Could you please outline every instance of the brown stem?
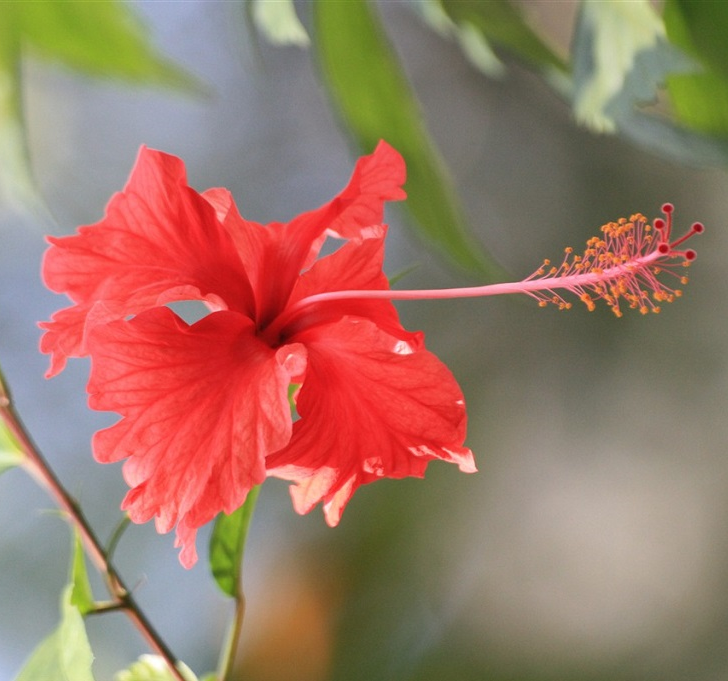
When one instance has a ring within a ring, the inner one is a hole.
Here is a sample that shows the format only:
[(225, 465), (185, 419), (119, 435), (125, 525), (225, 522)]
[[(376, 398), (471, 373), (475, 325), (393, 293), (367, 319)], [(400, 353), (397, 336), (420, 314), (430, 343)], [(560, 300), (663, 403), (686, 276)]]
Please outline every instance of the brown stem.
[(178, 681), (187, 681), (177, 666), (177, 659), (139, 607), (130, 591), (108, 558), (106, 551), (98, 539), (76, 500), (68, 493), (30, 436), (12, 402), (9, 391), (0, 372), (0, 417), (16, 440), (25, 456), (22, 465), (53, 497), (59, 506), (67, 515), (80, 533), (85, 549), (98, 571), (105, 576), (107, 587), (117, 606), (125, 612), (153, 650), (165, 660), (174, 678)]

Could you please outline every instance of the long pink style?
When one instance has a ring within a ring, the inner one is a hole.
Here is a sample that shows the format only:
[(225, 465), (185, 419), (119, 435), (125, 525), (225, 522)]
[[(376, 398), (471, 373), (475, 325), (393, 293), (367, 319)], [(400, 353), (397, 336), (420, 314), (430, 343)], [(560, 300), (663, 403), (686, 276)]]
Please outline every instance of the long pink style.
[(645, 314), (660, 312), (660, 303), (671, 302), (682, 295), (681, 289), (671, 287), (658, 277), (665, 274), (676, 278), (680, 286), (688, 283), (687, 275), (674, 271), (679, 267), (685, 268), (696, 258), (696, 251), (678, 248), (689, 238), (704, 231), (704, 226), (696, 221), (682, 237), (671, 240), (673, 206), (667, 202), (661, 207), (665, 217), (656, 219), (651, 225), (642, 213), (601, 226), (602, 235), (588, 239), (583, 255), (574, 255), (572, 247), (566, 248), (562, 264), (554, 266), (547, 260), (533, 273), (521, 281), (471, 287), (423, 290), (342, 290), (317, 294), (302, 299), (288, 309), (285, 319), (276, 320), (280, 329), (294, 319), (301, 310), (316, 303), (353, 298), (362, 299), (413, 300), (479, 297), (507, 294), (526, 294), (536, 299), (541, 307), (552, 303), (563, 310), (572, 307), (557, 291), (562, 290), (576, 295), (590, 311), (595, 309), (595, 299), (602, 298), (617, 316), (622, 316), (621, 304)]

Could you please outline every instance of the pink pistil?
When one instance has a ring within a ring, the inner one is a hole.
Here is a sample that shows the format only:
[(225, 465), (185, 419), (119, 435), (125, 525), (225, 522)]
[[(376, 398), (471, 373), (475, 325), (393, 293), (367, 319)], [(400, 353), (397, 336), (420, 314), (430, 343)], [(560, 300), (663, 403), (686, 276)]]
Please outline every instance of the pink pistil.
[(572, 248), (566, 248), (563, 262), (555, 267), (547, 260), (533, 273), (521, 281), (460, 288), (420, 290), (343, 290), (317, 294), (302, 299), (290, 308), (285, 320), (279, 318), (276, 325), (279, 329), (290, 323), (302, 309), (318, 303), (346, 299), (370, 299), (411, 300), (480, 297), (506, 294), (521, 293), (535, 298), (542, 307), (553, 304), (562, 309), (570, 309), (572, 304), (555, 291), (561, 290), (573, 293), (591, 310), (595, 309), (595, 299), (602, 298), (617, 316), (622, 316), (619, 302), (644, 314), (660, 312), (659, 303), (670, 302), (682, 295), (681, 289), (669, 287), (657, 277), (665, 273), (678, 278), (680, 286), (688, 283), (688, 277), (675, 271), (677, 267), (687, 267), (696, 257), (695, 250), (677, 250), (679, 246), (691, 237), (704, 231), (702, 223), (694, 223), (686, 233), (671, 242), (673, 204), (663, 204), (662, 209), (666, 219), (657, 218), (651, 226), (642, 213), (601, 226), (602, 236), (590, 238), (582, 255), (574, 255)]

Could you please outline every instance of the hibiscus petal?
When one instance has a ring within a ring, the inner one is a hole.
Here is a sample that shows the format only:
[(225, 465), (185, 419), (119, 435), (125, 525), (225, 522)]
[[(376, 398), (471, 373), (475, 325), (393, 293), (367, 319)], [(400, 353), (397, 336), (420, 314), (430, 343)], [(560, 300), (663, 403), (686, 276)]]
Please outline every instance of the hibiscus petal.
[(347, 317), (338, 322), (311, 328), (294, 337), (306, 346), (308, 353), (307, 373), (297, 402), (300, 419), (294, 425), (291, 441), (285, 448), (266, 458), (267, 474), (296, 482), (291, 491), (296, 512), (306, 513), (322, 500), (327, 523), (336, 525), (346, 504), (358, 486), (382, 478), (422, 477), (430, 460), (437, 459), (456, 463), (463, 472), (475, 472), (472, 452), (463, 446), (466, 429), (466, 415), (462, 393), (449, 370), (431, 352), (386, 333), (369, 320)]
[(96, 433), (93, 443), (95, 459), (104, 463), (128, 458), (122, 471), (131, 488), (122, 505), (135, 522), (145, 522), (155, 516), (158, 530), (165, 533), (177, 524), (179, 545), (183, 545), (183, 563), (187, 568), (193, 563), (194, 547), (190, 548), (196, 529), (222, 511), (230, 513), (241, 505), (250, 489), (265, 479), (264, 455), (285, 446), (291, 435), (291, 418), (287, 395), (291, 371), (302, 372), (306, 351), (299, 345), (289, 345), (274, 351), (256, 337), (251, 320), (233, 311), (214, 312), (190, 327), (168, 308), (156, 308), (140, 314), (129, 321), (119, 321), (94, 328), (88, 342), (93, 367), (88, 387), (91, 408), (118, 412), (123, 417), (116, 425)]
[(266, 326), (285, 305), (297, 278), (302, 270), (310, 266), (316, 258), (327, 233), (344, 238), (360, 238), (364, 229), (382, 223), (385, 201), (405, 199), (407, 194), (400, 188), (406, 177), (405, 163), (400, 154), (382, 140), (373, 153), (358, 160), (348, 185), (337, 197), (315, 210), (301, 214), (288, 223), (272, 223), (264, 225), (243, 219), (224, 190), (208, 190), (205, 196), (216, 209), (218, 216), (224, 216), (224, 225), (234, 240), (256, 295), (256, 316), (260, 326)]
[(217, 218), (213, 206), (187, 185), (183, 162), (176, 157), (142, 147), (125, 189), (110, 200), (104, 219), (94, 225), (81, 227), (76, 235), (61, 238), (49, 237), (50, 247), (45, 255), (42, 272), (46, 285), (54, 291), (67, 294), (75, 304), (41, 325), (47, 332), (41, 346), (43, 352), (53, 353), (51, 374), (61, 369), (66, 357), (85, 355), (84, 341), (89, 321), (87, 314), (93, 303), (102, 303), (103, 315), (97, 314), (95, 323), (108, 322), (173, 300), (206, 299), (221, 307), (252, 313), (253, 305), (249, 282), (230, 237)]
[(337, 198), (343, 202), (350, 202), (347, 206), (327, 227), (332, 234), (345, 238), (353, 238), (359, 235), (361, 228), (383, 223), (384, 201), (396, 201), (406, 199), (406, 194), (402, 187), (406, 180), (406, 165), (401, 155), (382, 139), (372, 154), (361, 158), (357, 164), (347, 188)]

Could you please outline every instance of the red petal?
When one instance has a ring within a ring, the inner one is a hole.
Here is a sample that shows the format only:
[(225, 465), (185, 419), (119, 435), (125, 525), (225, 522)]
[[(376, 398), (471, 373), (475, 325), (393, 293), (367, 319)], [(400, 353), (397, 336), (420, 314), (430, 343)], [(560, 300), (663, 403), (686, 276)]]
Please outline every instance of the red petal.
[(173, 300), (206, 299), (221, 307), (252, 312), (252, 296), (247, 278), (230, 237), (217, 219), (214, 209), (208, 201), (187, 186), (184, 166), (181, 159), (142, 147), (126, 188), (111, 199), (104, 219), (95, 225), (79, 228), (77, 235), (59, 238), (49, 237), (51, 246), (46, 253), (43, 265), (43, 279), (50, 289), (68, 295), (76, 304), (41, 326), (48, 331), (42, 345), (43, 352), (54, 352), (53, 365), (58, 371), (68, 356), (85, 355), (84, 326), (88, 326), (87, 313), (94, 303), (101, 303), (95, 322), (100, 323), (124, 317)]
[(402, 187), (406, 179), (406, 167), (403, 158), (393, 147), (381, 140), (372, 154), (361, 158), (357, 164), (348, 186), (339, 196), (340, 201), (352, 201), (329, 226), (330, 233), (346, 238), (358, 237), (362, 228), (383, 223), (384, 201), (404, 200), (407, 196)]
[(116, 411), (124, 417), (115, 425), (94, 435), (94, 456), (101, 462), (114, 462), (128, 457), (123, 469), (126, 482), (132, 487), (122, 504), (135, 522), (145, 522), (155, 516), (158, 530), (165, 533), (178, 524), (178, 540), (183, 546), (183, 563), (188, 568), (194, 561), (194, 531), (221, 511), (231, 512), (243, 503), (249, 490), (265, 478), (264, 456), (286, 445), (291, 433), (291, 418), (287, 395), (291, 371), (301, 372), (305, 355), (302, 346), (290, 345), (275, 351), (257, 339), (251, 320), (230, 310), (213, 313), (190, 327), (167, 308), (154, 308), (128, 321), (119, 321), (94, 328), (88, 342), (92, 361), (89, 404), (94, 409)]
[(385, 202), (389, 200), (399, 200), (407, 197), (401, 187), (406, 175), (404, 161), (397, 151), (382, 141), (371, 155), (359, 158), (347, 187), (335, 198), (317, 209), (300, 215), (287, 224), (273, 223), (264, 226), (242, 218), (223, 190), (211, 190), (205, 195), (216, 208), (218, 215), (225, 216), (224, 224), (234, 240), (251, 282), (257, 299), (256, 316), (260, 327), (265, 326), (282, 310), (301, 271), (312, 264), (328, 231), (332, 234), (348, 238), (360, 238), (364, 229), (382, 222)]
[(327, 523), (336, 525), (347, 502), (358, 486), (380, 478), (422, 477), (430, 460), (439, 459), (455, 463), (465, 472), (475, 471), (472, 453), (463, 446), (466, 428), (466, 415), (462, 393), (450, 372), (433, 354), (387, 334), (369, 321), (346, 317), (340, 322), (310, 329), (295, 337), (305, 344), (308, 352), (308, 369), (297, 404), (301, 419), (295, 423), (291, 442), (283, 450), (267, 457), (268, 474), (297, 482), (291, 490), (295, 510), (305, 514), (322, 500)]

